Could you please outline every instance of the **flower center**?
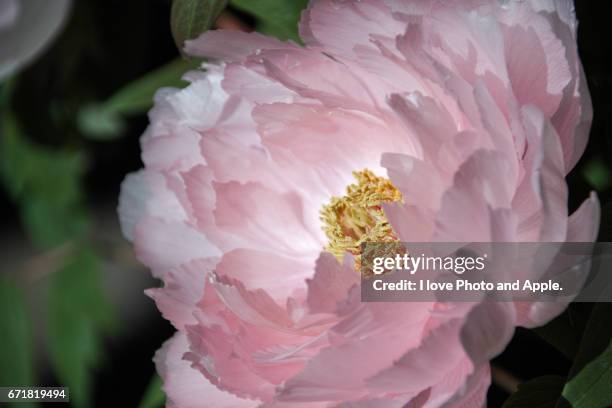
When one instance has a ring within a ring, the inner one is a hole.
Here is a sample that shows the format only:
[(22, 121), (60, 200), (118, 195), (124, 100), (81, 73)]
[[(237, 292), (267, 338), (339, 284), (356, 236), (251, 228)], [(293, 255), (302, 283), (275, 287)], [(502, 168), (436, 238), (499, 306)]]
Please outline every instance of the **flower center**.
[(382, 203), (389, 202), (399, 202), (403, 200), (402, 194), (388, 179), (377, 176), (368, 169), (352, 172), (358, 183), (348, 185), (345, 196), (339, 197), (332, 197), (329, 204), (323, 206), (320, 213), (324, 231), (329, 241), (326, 249), (334, 255), (341, 262), (346, 252), (353, 254), (356, 260), (356, 268), (360, 271), (361, 261), (361, 244), (368, 242), (385, 243), (399, 241), (387, 219), (382, 208)]

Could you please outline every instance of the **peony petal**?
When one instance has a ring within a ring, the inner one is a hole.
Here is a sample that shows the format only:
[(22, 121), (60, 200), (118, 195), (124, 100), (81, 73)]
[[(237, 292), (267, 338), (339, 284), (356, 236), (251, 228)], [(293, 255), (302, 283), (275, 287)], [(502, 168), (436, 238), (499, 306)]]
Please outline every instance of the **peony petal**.
[[(596, 240), (600, 221), (600, 206), (596, 194), (592, 192), (590, 198), (585, 200), (579, 208), (570, 216), (568, 224), (568, 230), (566, 240), (568, 242), (592, 242)], [(518, 322), (519, 326), (530, 328), (542, 326), (563, 312), (567, 306), (567, 302), (536, 302), (532, 303), (521, 303), (517, 304)]]
[(163, 389), (168, 398), (166, 408), (202, 408), (204, 404), (208, 408), (254, 408), (259, 405), (257, 401), (239, 398), (220, 390), (213, 385), (196, 369), (192, 367), (183, 357), (190, 349), (185, 335), (181, 332), (177, 332), (171, 339), (167, 341), (156, 354), (154, 359), (158, 371), (163, 380)]
[(420, 347), (408, 352), (399, 359), (390, 367), (378, 373), (366, 381), (376, 392), (400, 393), (412, 393), (416, 394), (440, 382), (446, 375), (449, 367), (459, 364), (466, 356), (459, 340), (459, 336), (463, 323), (461, 318), (449, 322), (436, 329), (426, 337)]
[(471, 375), (467, 380), (464, 385), (454, 396), (449, 402), (441, 406), (441, 408), (483, 408), (487, 406), (486, 402), (487, 392), (491, 381), (490, 370), (488, 364), (482, 366)]
[(369, 45), (372, 37), (382, 37), (393, 38), (403, 32), (404, 25), (393, 18), (388, 7), (383, 2), (370, 0), (361, 1), (351, 0), (344, 2), (329, 0), (315, 0), (310, 2), (308, 9), (302, 15), (302, 19), (300, 23), (300, 36), (308, 46), (319, 46), (330, 52), (341, 55), (350, 55), (355, 45)]
[(476, 366), (486, 362), (501, 353), (512, 337), (514, 333), (515, 317), (515, 310), (513, 304), (506, 302), (486, 302), (486, 301), (477, 305), (471, 310), (461, 331), (461, 339), (467, 353)]
[(523, 110), (527, 132), (536, 135), (531, 136), (531, 140), (537, 139), (541, 145), (541, 157), (537, 159), (533, 176), (539, 179), (536, 185), (540, 187), (539, 200), (542, 204), (540, 233), (539, 240), (546, 242), (559, 242), (565, 239), (567, 228), (567, 203), (568, 191), (565, 179), (565, 166), (562, 149), (559, 138), (555, 130), (536, 108), (528, 107)]
[[(322, 350), (313, 358), (308, 361), (303, 371), (286, 382), (280, 391), (279, 399), (286, 401), (304, 401), (360, 399), (366, 391), (364, 387), (366, 379), (390, 365), (408, 350), (418, 346), (421, 341), (421, 333), (427, 321), (427, 315), (431, 304), (422, 302), (411, 304), (389, 303), (365, 305), (333, 329), (335, 340), (331, 346)], [(402, 315), (403, 319), (398, 321), (392, 317)], [(385, 332), (385, 337), (379, 334)]]
[(359, 283), (359, 276), (354, 269), (354, 260), (349, 257), (342, 265), (329, 253), (323, 252), (317, 261), (314, 278), (306, 280), (308, 287), (307, 305), (312, 313), (332, 313), (338, 310), (338, 304), (346, 298), (350, 288)]
[(136, 253), (139, 260), (151, 268), (156, 277), (160, 277), (169, 270), (196, 259), (221, 256), (221, 252), (201, 233), (184, 223), (166, 221), (152, 217), (145, 217), (136, 227), (134, 233), (134, 241)]
[(241, 247), (266, 251), (273, 250), (278, 253), (303, 259), (312, 259), (317, 256), (320, 249), (320, 231), (312, 231), (313, 225), (305, 222), (301, 197), (295, 193), (279, 193), (259, 183), (252, 182), (244, 184), (230, 182), (228, 183), (213, 183), (217, 199), (215, 209), (213, 213), (217, 227), (227, 233), (233, 234), (235, 247)]
[(140, 219), (146, 216), (151, 216), (170, 221), (180, 222), (187, 220), (188, 216), (183, 206), (175, 194), (169, 186), (168, 179), (161, 174), (150, 171), (141, 170), (141, 171), (128, 175), (122, 184), (121, 189), (122, 193), (119, 200), (118, 211), (123, 235), (130, 240), (134, 240), (134, 230)]
[(384, 153), (381, 160), (381, 165), (387, 169), (387, 173), (389, 178), (395, 187), (401, 191), (406, 201), (422, 209), (434, 210), (438, 209), (445, 186), (442, 178), (437, 169), (426, 162), (407, 155), (402, 155), (395, 153)]
[(228, 62), (242, 60), (251, 54), (263, 49), (273, 49), (294, 48), (295, 46), (288, 43), (284, 43), (274, 38), (266, 36), (256, 32), (246, 33), (241, 31), (227, 30), (210, 30), (205, 32), (195, 39), (185, 41), (185, 52), (190, 55), (200, 57), (224, 60)]
[(193, 314), (194, 308), (202, 298), (204, 290), (204, 286), (209, 274), (213, 271), (219, 260), (215, 258), (209, 258), (205, 259), (200, 259), (189, 262), (170, 271), (164, 276), (164, 287), (160, 288), (148, 289), (145, 293), (153, 299), (154, 299), (158, 308), (166, 319), (170, 321), (178, 330), (185, 330), (185, 326), (195, 324), (196, 320)]
[(601, 211), (599, 201), (595, 192), (591, 192), (590, 197), (582, 203), (580, 207), (569, 217), (566, 241), (569, 242), (594, 242), (597, 238), (599, 228), (601, 215)]
[[(376, 82), (372, 83), (368, 82), (361, 75), (360, 67), (337, 61), (326, 54), (308, 49), (292, 49), (280, 50), (264, 50), (249, 59), (251, 63), (255, 62), (263, 66), (268, 77), (281, 83), (288, 89), (306, 98), (319, 100), (324, 106), (349, 108), (372, 113), (378, 106), (380, 101), (375, 98), (371, 88), (376, 89)], [(319, 75), (322, 70), (328, 74), (324, 76)], [(369, 81), (376, 81), (376, 79), (368, 77)]]
[[(499, 175), (504, 180), (513, 179), (513, 170), (504, 156), (494, 151), (479, 150), (472, 155), (459, 169), (455, 175), (453, 186), (445, 192), (440, 209), (437, 215), (434, 240), (441, 242), (490, 242), (493, 234), (501, 228), (509, 229), (512, 224), (492, 224), (491, 220), (494, 216), (496, 208), (509, 208), (512, 198), (512, 193), (508, 184), (498, 182)], [(503, 235), (511, 237), (514, 235), (512, 231), (508, 231)], [(506, 221), (512, 223), (514, 218), (510, 217)]]

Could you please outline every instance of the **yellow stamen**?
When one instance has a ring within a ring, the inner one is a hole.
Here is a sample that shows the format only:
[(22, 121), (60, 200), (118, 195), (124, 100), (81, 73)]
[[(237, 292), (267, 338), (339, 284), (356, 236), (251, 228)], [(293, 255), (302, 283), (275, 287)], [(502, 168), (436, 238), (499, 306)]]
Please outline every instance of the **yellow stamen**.
[(382, 208), (382, 203), (397, 202), (403, 201), (402, 193), (387, 179), (377, 176), (368, 169), (352, 172), (358, 183), (348, 185), (346, 195), (339, 197), (332, 197), (329, 204), (323, 206), (321, 213), (321, 220), (324, 224), (323, 229), (329, 241), (326, 249), (330, 252), (341, 262), (346, 252), (354, 255), (356, 260), (356, 269), (359, 270), (361, 265), (361, 244), (368, 242), (384, 243), (399, 242), (387, 219)]

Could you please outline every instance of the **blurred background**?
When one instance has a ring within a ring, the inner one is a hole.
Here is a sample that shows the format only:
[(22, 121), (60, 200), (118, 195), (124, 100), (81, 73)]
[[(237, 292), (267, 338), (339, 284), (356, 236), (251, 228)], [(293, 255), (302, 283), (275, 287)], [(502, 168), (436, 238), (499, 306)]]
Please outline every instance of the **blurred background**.
[[(164, 402), (151, 359), (158, 348), (174, 332), (142, 290), (159, 285), (133, 257), (131, 245), (121, 237), (116, 212), (119, 185), (126, 174), (141, 168), (139, 138), (147, 126), (146, 111), (151, 107), (154, 90), (164, 86), (183, 86), (180, 75), (200, 62), (180, 58), (170, 27), (171, 0), (77, 0), (31, 0), (35, 7), (17, 17), (27, 20), (7, 28), (2, 26), (2, 10), (12, 0), (0, 0), (0, 61), (0, 86), (0, 207), (2, 215), (0, 239), (0, 385), (70, 386), (72, 407), (160, 407)], [(587, 152), (569, 177), (571, 211), (595, 189), (604, 207), (600, 241), (610, 241), (612, 178), (612, 49), (608, 2), (576, 1), (579, 29), (579, 48), (592, 96), (595, 115)], [(567, 376), (573, 369), (573, 355), (580, 350), (583, 332), (598, 305), (572, 305), (562, 316), (538, 332), (519, 330), (509, 348), (494, 361), (494, 384), (489, 393), (489, 407), (501, 406), (519, 382), (545, 375)], [(227, 28), (253, 30), (298, 41), (296, 21), (307, 1), (269, 0), (232, 0), (215, 24)], [(41, 39), (31, 39), (28, 49), (37, 49), (30, 55), (18, 39), (38, 33)], [(559, 336), (567, 339), (564, 345), (553, 344)]]

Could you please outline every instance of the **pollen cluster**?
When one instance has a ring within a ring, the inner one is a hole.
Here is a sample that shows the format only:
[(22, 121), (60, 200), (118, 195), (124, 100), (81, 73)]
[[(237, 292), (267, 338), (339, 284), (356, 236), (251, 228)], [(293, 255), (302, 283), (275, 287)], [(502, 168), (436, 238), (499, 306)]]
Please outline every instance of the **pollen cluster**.
[(360, 271), (361, 261), (361, 245), (366, 242), (387, 243), (399, 241), (387, 219), (382, 208), (382, 203), (399, 202), (403, 200), (402, 194), (388, 179), (377, 176), (369, 169), (353, 172), (357, 183), (349, 185), (344, 196), (340, 197), (332, 197), (329, 204), (323, 206), (321, 213), (321, 220), (323, 224), (323, 229), (328, 239), (326, 250), (330, 252), (341, 262), (346, 252), (354, 255), (356, 260), (356, 269)]

